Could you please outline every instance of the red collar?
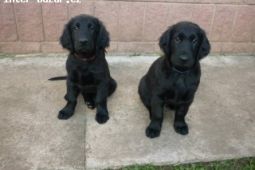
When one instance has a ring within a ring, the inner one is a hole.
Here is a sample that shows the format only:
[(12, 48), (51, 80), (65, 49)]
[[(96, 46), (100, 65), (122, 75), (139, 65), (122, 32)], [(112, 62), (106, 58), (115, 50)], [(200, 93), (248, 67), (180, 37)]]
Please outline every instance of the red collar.
[(74, 57), (79, 60), (86, 61), (93, 61), (96, 57), (94, 54), (92, 57), (86, 58), (80, 57), (82, 56), (76, 53), (74, 53)]

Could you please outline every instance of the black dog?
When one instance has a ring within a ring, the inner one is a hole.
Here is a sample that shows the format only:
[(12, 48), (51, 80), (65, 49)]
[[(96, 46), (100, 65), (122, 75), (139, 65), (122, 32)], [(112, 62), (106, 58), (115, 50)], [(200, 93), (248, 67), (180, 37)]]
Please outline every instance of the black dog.
[(65, 107), (59, 112), (58, 119), (67, 119), (71, 117), (74, 113), (75, 108), (77, 101), (77, 96), (81, 93), (87, 106), (91, 109), (97, 108), (96, 119), (98, 123), (105, 123), (109, 119), (107, 105), (107, 97), (115, 91), (117, 84), (115, 80), (111, 78), (107, 62), (105, 58), (105, 48), (109, 46), (109, 35), (101, 21), (94, 17), (86, 15), (80, 15), (73, 18), (67, 23), (60, 40), (61, 45), (66, 49), (70, 51), (68, 58), (66, 62), (67, 77), (57, 77), (49, 79), (54, 80), (67, 79), (67, 93), (65, 96), (67, 103)]
[(159, 136), (163, 119), (163, 108), (165, 105), (176, 111), (175, 112), (174, 128), (177, 133), (184, 135), (188, 134), (188, 127), (185, 121), (185, 117), (188, 111), (189, 107), (193, 101), (195, 93), (199, 85), (201, 72), (200, 71), (200, 65), (199, 60), (208, 55), (210, 51), (210, 45), (205, 33), (198, 25), (190, 22), (181, 22), (174, 25), (164, 32), (160, 38), (159, 45), (165, 55), (156, 60), (151, 66), (148, 72), (141, 80), (139, 86), (139, 94), (142, 101), (149, 111), (151, 121), (146, 130), (146, 135), (151, 138)]

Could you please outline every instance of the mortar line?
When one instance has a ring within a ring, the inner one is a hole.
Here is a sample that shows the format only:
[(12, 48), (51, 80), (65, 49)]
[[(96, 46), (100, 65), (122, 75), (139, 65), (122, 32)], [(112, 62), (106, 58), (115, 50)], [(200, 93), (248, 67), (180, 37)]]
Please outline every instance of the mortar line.
[[(117, 2), (118, 10), (117, 8), (117, 41), (118, 40), (120, 39), (120, 33), (121, 35), (120, 26), (120, 4), (121, 3)], [(117, 45), (116, 50), (118, 53), (119, 49), (119, 44), (116, 40), (116, 45), (117, 43), (116, 47)]]
[(145, 29), (145, 24), (146, 20), (145, 22), (147, 12), (148, 4), (149, 3), (143, 3), (144, 7), (143, 16), (142, 31), (142, 40), (145, 41), (145, 37), (144, 39), (145, 33), (144, 34)]
[[(250, 5), (254, 6), (255, 4), (250, 3), (246, 2), (248, 3), (226, 3), (212, 2), (214, 3), (210, 2), (212, 3), (208, 2), (187, 2), (189, 1), (185, 2), (185, 1), (181, 2), (175, 1), (159, 0), (160, 1), (156, 0), (97, 0), (100, 1), (104, 1), (109, 2), (113, 1), (124, 2), (131, 2), (129, 3), (136, 2), (141, 2), (156, 3), (169, 3), (184, 4), (212, 4), (227, 5), (247, 5), (251, 6)], [(96, 0), (92, 0), (90, 1), (94, 1)]]
[(229, 41), (232, 42), (233, 42), (233, 37), (234, 31), (233, 33), (234, 29), (235, 25), (236, 27), (236, 20), (240, 9), (237, 5), (236, 9), (237, 8), (235, 11), (233, 20), (231, 28), (231, 36)]
[(91, 6), (93, 6), (92, 11), (93, 9), (92, 13), (92, 16), (95, 16), (96, 12), (96, 6), (95, 1), (93, 1), (93, 5)]
[(216, 8), (217, 8), (216, 4), (212, 5), (214, 6), (213, 9), (213, 14), (212, 19), (210, 23), (209, 33), (208, 33), (211, 37), (213, 29), (213, 28), (215, 21), (214, 23), (216, 12)]
[(68, 4), (66, 7), (67, 17), (67, 19), (70, 20), (71, 19), (70, 12), (70, 6)]
[(16, 12), (15, 8), (14, 3), (12, 3), (12, 7), (15, 21), (15, 27), (16, 25), (15, 29), (16, 27), (17, 41), (20, 41), (20, 38), (18, 30), (18, 25), (16, 16)]
[(43, 13), (43, 8), (41, 3), (40, 5), (41, 15), (42, 23), (42, 27), (43, 39), (40, 43), (40, 52), (42, 52), (42, 47), (43, 41), (44, 43), (46, 39), (45, 30), (44, 20)]

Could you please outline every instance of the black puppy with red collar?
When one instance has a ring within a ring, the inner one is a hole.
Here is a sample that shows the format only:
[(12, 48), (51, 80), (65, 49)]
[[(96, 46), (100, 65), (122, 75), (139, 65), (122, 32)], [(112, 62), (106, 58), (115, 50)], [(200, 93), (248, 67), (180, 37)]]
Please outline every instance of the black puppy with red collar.
[(210, 44), (204, 31), (196, 24), (189, 22), (181, 22), (172, 26), (164, 32), (160, 38), (159, 46), (165, 54), (152, 64), (147, 73), (141, 80), (139, 86), (139, 94), (142, 101), (149, 111), (151, 121), (146, 130), (146, 135), (151, 138), (158, 137), (160, 134), (163, 117), (163, 108), (165, 105), (176, 111), (175, 112), (174, 128), (177, 133), (184, 135), (188, 134), (188, 126), (185, 121), (185, 117), (191, 104), (193, 101), (195, 93), (199, 85), (201, 73), (199, 61), (206, 56), (207, 56), (210, 51)]
[(82, 94), (85, 102), (90, 109), (97, 108), (96, 119), (98, 123), (105, 123), (109, 118), (107, 106), (107, 97), (111, 95), (115, 91), (117, 84), (115, 80), (111, 77), (106, 59), (105, 58), (105, 48), (109, 46), (109, 34), (101, 21), (94, 17), (86, 15), (80, 15), (71, 19), (66, 25), (60, 40), (61, 45), (70, 52), (66, 63), (67, 77), (57, 77), (49, 79), (51, 80), (57, 80), (66, 79), (67, 91), (65, 98), (67, 102), (66, 106), (59, 112), (58, 117), (60, 119), (69, 119), (74, 113), (75, 107), (77, 103), (77, 98), (80, 93)]

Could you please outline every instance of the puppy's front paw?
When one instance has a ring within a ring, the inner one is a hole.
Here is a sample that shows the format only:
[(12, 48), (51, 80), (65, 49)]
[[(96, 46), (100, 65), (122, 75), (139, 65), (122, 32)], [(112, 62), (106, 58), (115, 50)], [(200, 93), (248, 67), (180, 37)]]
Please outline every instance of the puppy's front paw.
[(96, 116), (96, 121), (100, 124), (106, 123), (109, 119), (109, 116), (105, 114), (103, 114), (97, 113)]
[(73, 114), (74, 113), (71, 109), (66, 108), (62, 109), (60, 112), (59, 110), (58, 119), (60, 119), (65, 120), (70, 118)]
[(151, 128), (149, 125), (146, 130), (146, 136), (150, 138), (154, 138), (159, 136), (160, 134), (160, 129), (157, 129)]
[(150, 125), (147, 127), (146, 132), (146, 136), (150, 138), (154, 138), (159, 136), (160, 135), (161, 127), (161, 122), (155, 121), (151, 121)]
[(174, 128), (177, 134), (178, 133), (182, 135), (187, 135), (189, 132), (188, 125), (184, 122), (175, 122), (174, 124)]

